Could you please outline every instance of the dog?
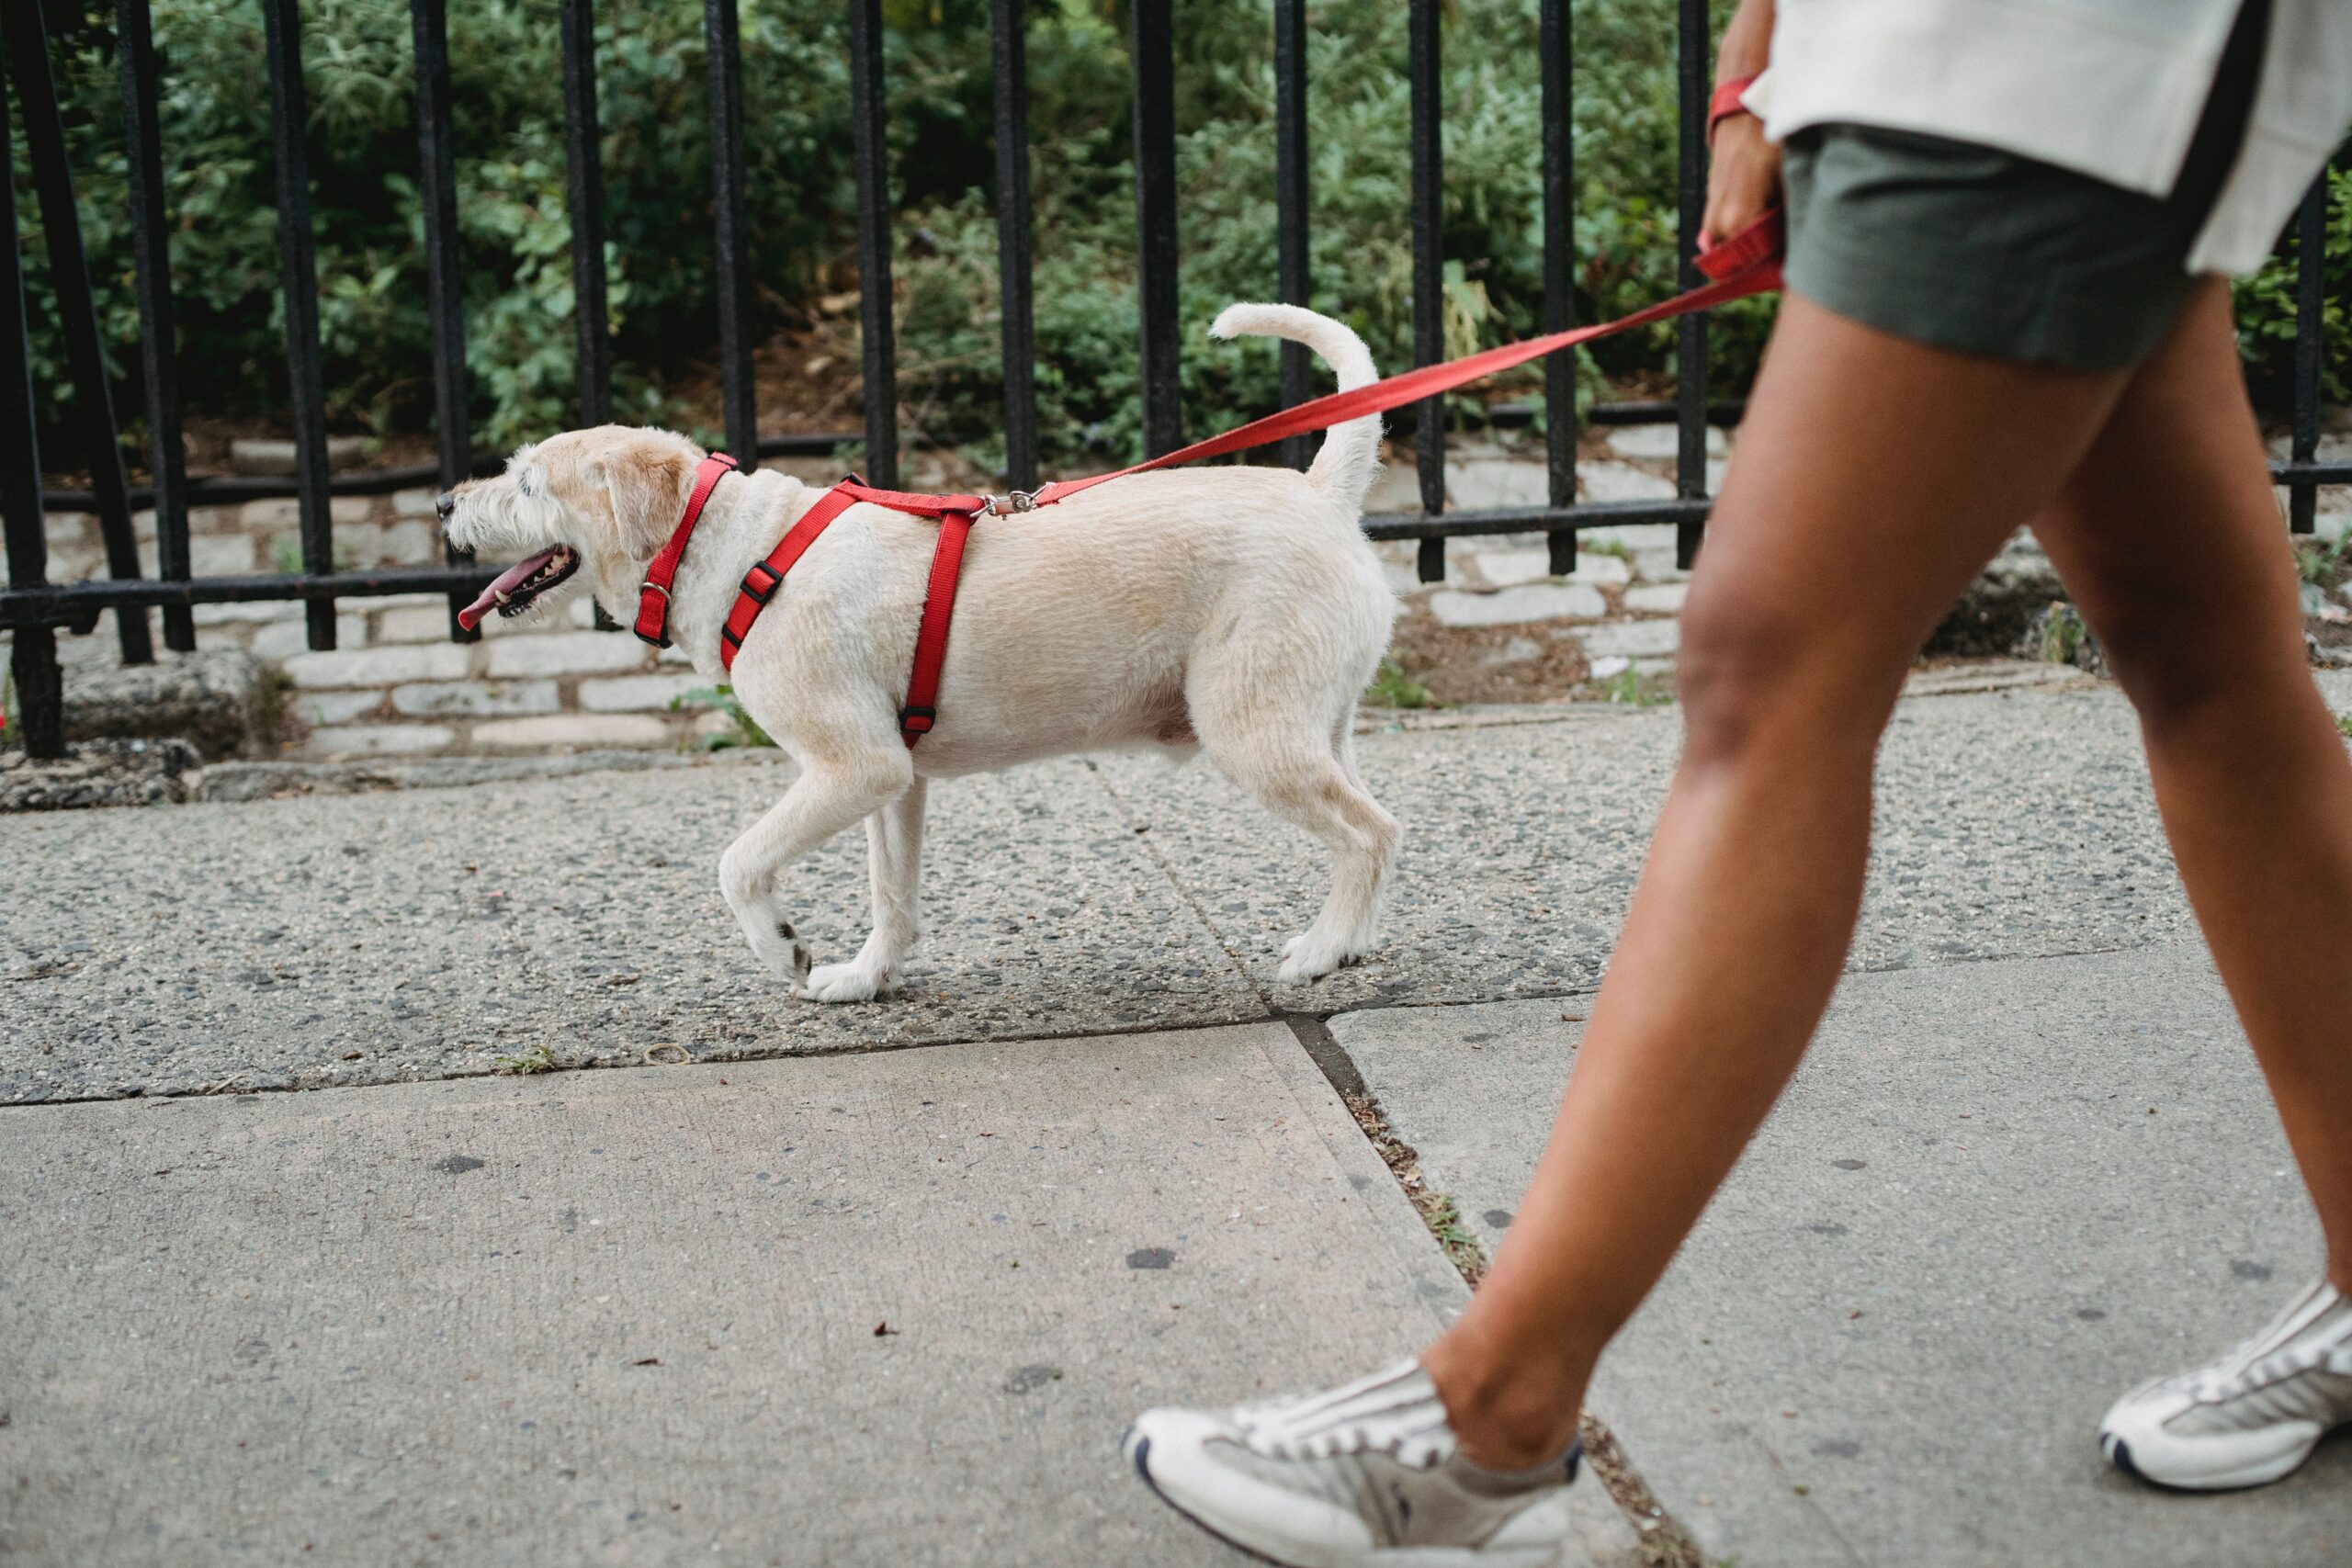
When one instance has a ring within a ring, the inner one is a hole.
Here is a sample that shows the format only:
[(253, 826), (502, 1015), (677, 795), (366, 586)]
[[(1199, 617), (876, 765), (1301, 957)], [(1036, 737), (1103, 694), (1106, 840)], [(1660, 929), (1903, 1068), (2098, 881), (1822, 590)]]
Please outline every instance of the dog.
[[(1128, 476), (1032, 512), (980, 518), (969, 537), (933, 729), (910, 750), (899, 728), (938, 525), (932, 519), (862, 503), (843, 513), (795, 567), (743, 642), (730, 676), (741, 706), (800, 767), (784, 796), (720, 858), (721, 893), (761, 964), (797, 997), (820, 1002), (865, 1002), (893, 990), (919, 936), (917, 896), (927, 781), (1087, 750), (1155, 747), (1182, 758), (1204, 749), (1211, 762), (1270, 810), (1322, 840), (1336, 863), (1332, 889), (1315, 921), (1283, 948), (1281, 982), (1315, 980), (1371, 951), (1401, 829), (1365, 791), (1353, 760), (1352, 716), (1388, 645), (1396, 603), (1359, 520), (1379, 458), (1376, 414), (1330, 430), (1307, 471), (1250, 467), (1195, 468)], [(641, 581), (686, 506), (702, 448), (673, 432), (609, 425), (573, 431), (517, 449), (500, 476), (463, 483), (439, 500), (447, 537), (456, 547), (524, 558), (480, 602), (514, 615), (584, 572), (597, 604), (623, 625), (635, 620)], [(784, 473), (763, 469), (719, 482), (693, 536), (671, 597), (669, 634), (705, 679), (724, 681), (718, 637), (745, 573), (822, 492)], [(815, 966), (779, 887), (788, 865), (861, 820), (868, 835), (874, 926), (854, 959)], [(1239, 303), (1221, 313), (1212, 336), (1269, 335), (1306, 344), (1349, 389), (1377, 379), (1366, 345), (1345, 325), (1298, 307)]]

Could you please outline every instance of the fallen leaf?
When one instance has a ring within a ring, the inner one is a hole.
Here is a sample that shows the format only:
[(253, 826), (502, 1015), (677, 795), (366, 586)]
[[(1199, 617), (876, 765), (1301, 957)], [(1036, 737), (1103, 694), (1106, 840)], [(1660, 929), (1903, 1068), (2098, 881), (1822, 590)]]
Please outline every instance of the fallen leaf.
[(891, 1328), (885, 1320), (877, 1323), (872, 1332), (874, 1337), (878, 1337), (898, 1336), (900, 1331)]

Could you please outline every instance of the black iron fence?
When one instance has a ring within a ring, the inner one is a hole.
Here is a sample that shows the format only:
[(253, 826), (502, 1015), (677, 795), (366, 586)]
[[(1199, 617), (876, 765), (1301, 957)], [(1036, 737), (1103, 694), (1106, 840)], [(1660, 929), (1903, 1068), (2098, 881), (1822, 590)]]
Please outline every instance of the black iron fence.
[[(160, 608), (166, 647), (195, 648), (194, 604), (254, 600), (304, 600), (310, 648), (334, 647), (337, 598), (446, 592), (454, 610), (491, 576), (466, 560), (370, 571), (334, 570), (329, 495), (457, 482), (481, 466), (469, 434), (445, 0), (411, 0), (438, 455), (435, 465), (329, 479), (298, 0), (259, 0), (265, 17), (296, 474), (292, 479), (188, 479), (183, 459), (150, 0), (116, 0), (152, 484), (135, 491), (127, 482), (40, 6), (32, 0), (0, 0), (8, 82), (27, 136), (91, 482), (88, 491), (42, 491), (12, 181), (0, 180), (0, 503), (10, 577), (0, 595), (24, 743), (37, 756), (62, 750), (56, 630), (87, 633), (111, 609), (127, 663), (153, 659), (148, 609)], [(1573, 356), (1555, 354), (1544, 367), (1548, 497), (1544, 506), (1445, 511), (1445, 430), (1441, 399), (1418, 406), (1413, 425), (1421, 510), (1366, 518), (1373, 537), (1419, 541), (1421, 579), (1442, 581), (1448, 537), (1543, 531), (1556, 571), (1572, 570), (1577, 530), (1609, 525), (1674, 524), (1686, 562), (1706, 517), (1707, 322), (1695, 314), (1678, 322), (1675, 401), (1591, 411), (1597, 416), (1671, 418), (1679, 428), (1675, 499), (1579, 504), (1576, 498), (1577, 411)], [(1172, 0), (1132, 0), (1131, 34), (1143, 433), (1154, 455), (1182, 444)], [(855, 435), (758, 436), (753, 393), (738, 0), (704, 0), (723, 416), (729, 447), (740, 457), (830, 452)], [(899, 452), (880, 0), (846, 0), (855, 145), (866, 473), (878, 485), (898, 483)], [(1007, 480), (1032, 489), (1038, 475), (1024, 44), (1027, 0), (991, 0)], [(561, 30), (580, 412), (583, 424), (609, 419), (612, 392), (592, 0), (561, 0)], [(1415, 361), (1443, 357), (1439, 0), (1409, 0)], [(1572, 38), (1568, 0), (1541, 0), (1545, 332), (1573, 326)], [(2325, 181), (2301, 205), (2290, 457), (2273, 475), (2290, 490), (2290, 527), (2311, 532), (2319, 485), (2352, 483), (2352, 463), (2317, 464)], [(1306, 0), (1272, 0), (1281, 298), (1308, 302)], [(189, 505), (290, 494), (299, 502), (300, 572), (199, 580), (189, 575)], [(1678, 0), (1679, 255), (1684, 287), (1700, 281), (1690, 260), (1703, 200), (1709, 47), (1707, 0)], [(94, 511), (105, 542), (109, 579), (61, 584), (47, 581), (44, 510)], [(1281, 391), (1286, 404), (1312, 394), (1307, 351), (1283, 345)], [(158, 577), (141, 579), (131, 512), (154, 509)], [(1302, 464), (1309, 441), (1299, 437), (1282, 455)], [(0, 167), (7, 166), (7, 116), (0, 113)]]

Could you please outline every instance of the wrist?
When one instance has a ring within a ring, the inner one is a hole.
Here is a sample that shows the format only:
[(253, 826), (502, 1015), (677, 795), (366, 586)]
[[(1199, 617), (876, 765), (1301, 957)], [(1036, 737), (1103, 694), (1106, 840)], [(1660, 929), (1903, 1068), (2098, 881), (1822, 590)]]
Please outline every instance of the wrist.
[(1740, 116), (1754, 117), (1741, 100), (1747, 91), (1758, 79), (1758, 73), (1726, 77), (1715, 86), (1710, 101), (1706, 138), (1711, 146), (1718, 126), (1724, 119)]

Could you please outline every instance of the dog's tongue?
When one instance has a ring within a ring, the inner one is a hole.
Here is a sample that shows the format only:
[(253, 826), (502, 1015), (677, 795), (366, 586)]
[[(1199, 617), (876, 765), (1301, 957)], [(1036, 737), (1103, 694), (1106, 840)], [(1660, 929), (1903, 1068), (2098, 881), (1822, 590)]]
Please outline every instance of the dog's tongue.
[(499, 605), (503, 597), (553, 558), (561, 547), (553, 547), (512, 566), (500, 574), (475, 601), (458, 614), (458, 625), (469, 631)]

